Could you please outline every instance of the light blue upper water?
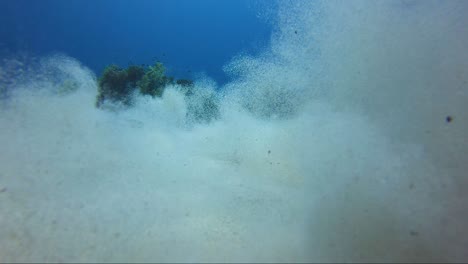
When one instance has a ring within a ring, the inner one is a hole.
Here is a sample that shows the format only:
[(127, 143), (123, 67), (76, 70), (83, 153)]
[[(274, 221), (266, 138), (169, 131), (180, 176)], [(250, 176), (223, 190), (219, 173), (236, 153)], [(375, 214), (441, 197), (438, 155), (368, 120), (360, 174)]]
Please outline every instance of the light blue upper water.
[(71, 0), (43, 0), (37, 1), (23, 0), (11, 1), (1, 0), (0, 5), (0, 49), (4, 52), (28, 52), (37, 56), (43, 56), (55, 52), (64, 53), (79, 60), (99, 75), (106, 65), (114, 63), (124, 67), (131, 63), (138, 64), (152, 64), (157, 60), (162, 61), (168, 69), (168, 74), (181, 78), (189, 78), (201, 73), (206, 74), (221, 84), (227, 82), (227, 77), (222, 70), (222, 66), (239, 53), (255, 54), (267, 45), (271, 34), (271, 24), (261, 17), (257, 2), (245, 0), (202, 0), (198, 1), (184, 0), (165, 1), (141, 0), (136, 1), (118, 0), (99, 0), (93, 1)]

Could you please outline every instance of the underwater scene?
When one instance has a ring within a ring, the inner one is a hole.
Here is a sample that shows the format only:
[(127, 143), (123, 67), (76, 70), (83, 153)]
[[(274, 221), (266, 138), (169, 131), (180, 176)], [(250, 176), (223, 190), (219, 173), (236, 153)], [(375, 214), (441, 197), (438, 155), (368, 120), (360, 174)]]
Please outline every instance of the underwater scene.
[(0, 0), (0, 262), (381, 262), (468, 262), (468, 1), (402, 0), (316, 0)]

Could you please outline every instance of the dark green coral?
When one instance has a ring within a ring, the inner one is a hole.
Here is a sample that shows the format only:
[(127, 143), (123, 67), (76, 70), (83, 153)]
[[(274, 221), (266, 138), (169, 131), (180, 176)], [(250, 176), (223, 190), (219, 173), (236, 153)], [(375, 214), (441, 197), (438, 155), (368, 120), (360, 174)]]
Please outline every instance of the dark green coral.
[(104, 102), (109, 101), (113, 103), (121, 103), (127, 106), (132, 105), (132, 95), (137, 91), (143, 95), (149, 95), (153, 97), (162, 97), (166, 85), (175, 84), (179, 85), (180, 90), (186, 97), (188, 105), (188, 111), (187, 115), (188, 119), (197, 122), (208, 122), (219, 117), (218, 99), (214, 93), (206, 90), (196, 90), (193, 81), (186, 79), (179, 79), (175, 81), (173, 77), (165, 75), (166, 69), (162, 63), (158, 62), (154, 65), (146, 68), (133, 65), (124, 70), (116, 65), (111, 65), (105, 68), (98, 82), (98, 94), (96, 104), (97, 107), (101, 107)]
[[(116, 65), (110, 65), (105, 68), (102, 75), (99, 79), (98, 84), (98, 94), (96, 104), (99, 108), (106, 100), (114, 103), (120, 102), (127, 106), (132, 104), (132, 93), (137, 89), (141, 94), (156, 97), (161, 97), (166, 86), (170, 84), (174, 84), (174, 78), (165, 75), (165, 68), (163, 64), (158, 61), (156, 64), (145, 69), (144, 67), (133, 65), (124, 70)], [(191, 80), (178, 80), (177, 83), (180, 83), (185, 86), (191, 83)]]
[(133, 89), (132, 84), (128, 77), (128, 74), (126, 70), (122, 69), (116, 65), (110, 65), (105, 68), (102, 75), (98, 81), (98, 93), (96, 105), (98, 107), (102, 105), (104, 101), (109, 100), (113, 102), (117, 102), (119, 101), (127, 105), (131, 103), (130, 99), (130, 95)]
[(165, 87), (169, 82), (169, 78), (165, 76), (165, 68), (162, 63), (158, 62), (154, 66), (150, 66), (146, 72), (141, 79), (137, 84), (140, 90), (141, 94), (154, 96), (161, 97), (163, 93)]

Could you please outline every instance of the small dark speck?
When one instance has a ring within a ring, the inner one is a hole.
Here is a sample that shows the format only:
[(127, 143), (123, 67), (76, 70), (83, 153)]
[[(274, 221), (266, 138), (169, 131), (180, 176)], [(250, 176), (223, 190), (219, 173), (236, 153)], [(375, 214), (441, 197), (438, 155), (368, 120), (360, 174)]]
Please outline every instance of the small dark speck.
[(268, 150), (268, 154), (271, 154), (271, 150)]
[(453, 121), (453, 117), (449, 115), (449, 116), (446, 117), (446, 122), (449, 123)]
[(412, 182), (409, 186), (410, 189), (414, 189), (415, 186)]
[(297, 30), (295, 30), (294, 33), (297, 34)]
[(7, 191), (7, 189), (8, 188), (4, 187), (0, 189), (0, 193), (3, 193)]
[(415, 231), (410, 231), (410, 235), (413, 236), (419, 236), (419, 232)]

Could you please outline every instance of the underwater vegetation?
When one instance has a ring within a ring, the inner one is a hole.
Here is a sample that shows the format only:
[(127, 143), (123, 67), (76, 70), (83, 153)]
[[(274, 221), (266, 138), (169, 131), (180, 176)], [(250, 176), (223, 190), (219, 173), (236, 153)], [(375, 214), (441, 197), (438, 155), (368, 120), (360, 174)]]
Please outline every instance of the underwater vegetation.
[(162, 63), (158, 62), (153, 66), (149, 66), (140, 80), (137, 82), (137, 86), (139, 87), (141, 94), (154, 96), (161, 97), (163, 93), (164, 87), (168, 84), (173, 83), (173, 77), (169, 77), (165, 75), (165, 68)]
[(145, 68), (141, 66), (131, 65), (127, 69), (123, 69), (116, 65), (110, 65), (106, 67), (98, 81), (98, 92), (96, 106), (99, 107), (107, 100), (114, 102), (120, 102), (127, 106), (131, 105), (131, 95), (137, 89), (141, 94), (161, 97), (165, 86), (173, 82), (173, 77), (169, 77), (165, 75), (165, 68), (162, 63), (159, 62), (152, 66)]
[(219, 115), (218, 100), (214, 94), (201, 91), (194, 92), (194, 81), (187, 79), (175, 79), (174, 77), (166, 75), (166, 69), (161, 62), (157, 62), (152, 66), (144, 67), (142, 66), (132, 65), (125, 69), (113, 64), (106, 67), (98, 80), (98, 94), (96, 100), (96, 107), (100, 109), (105, 102), (116, 103), (120, 103), (128, 107), (132, 106), (132, 99), (135, 92), (141, 95), (147, 95), (154, 98), (158, 97), (162, 97), (165, 89), (169, 85), (177, 85), (182, 92), (187, 97), (195, 97), (197, 100), (187, 100), (188, 109), (187, 116), (192, 120), (198, 122), (208, 122), (218, 117)]
[[(119, 101), (126, 105), (131, 105), (130, 93), (136, 88), (136, 82), (129, 78), (129, 69), (126, 70), (122, 69), (116, 65), (110, 65), (105, 68), (102, 75), (98, 81), (98, 93), (97, 97), (96, 106), (99, 107), (103, 104), (105, 100), (109, 100), (115, 102)], [(130, 69), (131, 74), (135, 72), (135, 70)]]

